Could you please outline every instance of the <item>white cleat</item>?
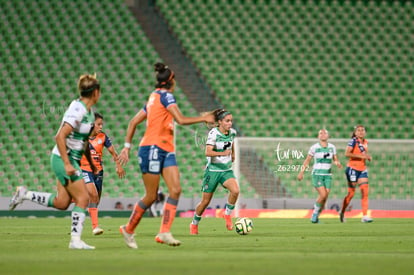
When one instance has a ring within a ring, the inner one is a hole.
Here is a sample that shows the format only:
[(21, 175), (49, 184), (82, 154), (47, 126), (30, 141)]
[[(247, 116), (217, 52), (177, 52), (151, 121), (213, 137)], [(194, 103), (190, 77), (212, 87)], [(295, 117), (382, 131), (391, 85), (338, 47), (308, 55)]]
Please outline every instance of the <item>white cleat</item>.
[(22, 186), (18, 186), (16, 189), (16, 191), (13, 195), (13, 196), (10, 201), (9, 206), (9, 210), (11, 211), (15, 209), (17, 205), (21, 204), (23, 201), (24, 195), (25, 195), (27, 191), (26, 187)]
[(373, 219), (371, 217), (367, 216), (363, 216), (361, 220), (362, 223), (369, 223), (373, 222)]
[(95, 228), (94, 228), (92, 232), (94, 236), (95, 235), (99, 235), (103, 234), (104, 230), (98, 227), (97, 227)]
[(125, 229), (126, 227), (125, 225), (121, 225), (119, 229), (121, 234), (123, 235), (124, 239), (125, 242), (128, 247), (133, 249), (137, 249), (138, 247), (134, 237), (135, 235), (136, 234), (131, 234), (127, 233)]
[(87, 245), (84, 241), (80, 240), (71, 240), (69, 244), (69, 248), (72, 249), (79, 249), (92, 250), (96, 248), (93, 246)]
[(170, 232), (166, 232), (164, 233), (158, 233), (155, 238), (155, 240), (156, 242), (166, 244), (170, 246), (178, 246), (182, 243), (178, 240), (174, 239), (171, 233)]

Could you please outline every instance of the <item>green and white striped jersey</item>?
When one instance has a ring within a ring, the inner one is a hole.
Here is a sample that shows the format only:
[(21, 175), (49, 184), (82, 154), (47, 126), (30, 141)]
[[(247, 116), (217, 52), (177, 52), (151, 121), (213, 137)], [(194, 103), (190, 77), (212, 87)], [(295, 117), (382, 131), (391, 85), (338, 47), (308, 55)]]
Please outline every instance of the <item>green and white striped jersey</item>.
[[(94, 113), (92, 109), (88, 112), (86, 107), (84, 103), (79, 99), (72, 101), (69, 107), (64, 114), (62, 121), (61, 126), (62, 127), (64, 123), (68, 123), (73, 127), (73, 131), (67, 136), (66, 141), (66, 145), (68, 150), (68, 154), (72, 159), (79, 160), (82, 158), (82, 155), (85, 148), (85, 142), (88, 142), (88, 139), (95, 120)], [(58, 151), (57, 145), (55, 145), (52, 152), (54, 154), (60, 156), (59, 149)]]
[[(221, 152), (230, 149), (232, 149), (233, 145), (234, 139), (237, 133), (234, 129), (231, 128), (228, 135), (221, 133), (217, 127), (210, 130), (207, 138), (206, 145), (210, 145), (214, 146), (212, 151)], [(232, 169), (232, 158), (230, 154), (226, 156), (207, 157), (207, 166), (206, 168), (210, 171), (218, 172), (227, 171)]]
[(310, 147), (308, 154), (314, 158), (314, 163), (313, 167), (312, 174), (317, 175), (331, 175), (331, 169), (334, 155), (336, 155), (336, 147), (332, 144), (328, 143), (327, 147), (322, 147), (320, 143), (316, 143)]

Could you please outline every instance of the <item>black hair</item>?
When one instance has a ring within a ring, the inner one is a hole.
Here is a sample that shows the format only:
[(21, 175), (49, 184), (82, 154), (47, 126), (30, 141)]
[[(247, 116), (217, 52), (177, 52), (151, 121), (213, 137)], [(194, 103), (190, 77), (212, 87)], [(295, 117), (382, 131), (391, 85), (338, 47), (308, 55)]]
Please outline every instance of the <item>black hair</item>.
[(95, 120), (99, 118), (103, 120), (104, 119), (102, 114), (101, 114), (97, 112), (94, 113), (95, 117)]
[(157, 88), (162, 88), (169, 89), (172, 87), (173, 83), (174, 76), (174, 72), (168, 68), (169, 67), (159, 62), (154, 65), (155, 72), (156, 70), (157, 74), (156, 72), (156, 78), (157, 82), (155, 86)]

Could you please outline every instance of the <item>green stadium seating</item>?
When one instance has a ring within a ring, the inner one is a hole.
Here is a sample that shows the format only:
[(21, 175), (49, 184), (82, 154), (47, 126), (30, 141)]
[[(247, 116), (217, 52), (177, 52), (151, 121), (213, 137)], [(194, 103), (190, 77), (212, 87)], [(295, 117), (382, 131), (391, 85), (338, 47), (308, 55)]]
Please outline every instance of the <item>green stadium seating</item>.
[[(414, 127), (411, 120), (413, 96), (413, 46), (411, 42), (413, 6), (411, 1), (270, 1), (264, 0), (202, 1), (180, 0), (176, 1), (156, 1), (157, 6), (186, 52), (223, 105), (235, 114), (235, 122), (245, 136), (277, 137), (315, 137), (316, 129), (326, 126), (334, 138), (348, 138), (354, 124), (366, 124), (369, 138), (413, 139)], [(0, 195), (8, 197), (16, 185), (22, 183), (46, 191), (53, 190), (55, 181), (49, 167), (49, 153), (53, 145), (53, 138), (65, 108), (76, 95), (76, 80), (81, 73), (96, 71), (103, 84), (103, 94), (96, 110), (103, 112), (106, 119), (105, 127), (119, 150), (128, 121), (143, 104), (153, 85), (152, 65), (159, 57), (123, 1), (36, 1), (2, 1), (0, 27), (2, 31), (0, 44), (4, 53), (0, 57), (0, 88), (2, 126), (3, 132), (0, 139), (0, 149), (10, 157), (0, 172), (0, 177), (5, 184), (0, 189)], [(194, 144), (194, 134), (202, 131), (199, 126), (179, 127), (177, 155), (181, 166), (184, 196), (191, 197), (199, 191), (204, 163), (203, 151)], [(104, 196), (136, 196), (144, 194), (136, 159), (127, 168), (128, 176), (124, 182), (114, 176), (111, 159), (106, 153), (105, 162), (108, 171)], [(384, 177), (378, 176), (372, 192), (377, 198), (393, 198), (404, 199), (413, 197), (413, 187), (392, 186)], [(181, 108), (186, 115), (197, 114), (179, 88), (176, 93)], [(299, 197), (315, 197), (308, 186), (301, 185), (290, 188)], [(251, 196), (257, 196), (252, 186), (242, 184), (241, 188)], [(343, 188), (343, 174), (335, 182), (337, 188)], [(25, 147), (20, 154), (13, 155), (17, 148)]]
[[(0, 85), (2, 132), (0, 144), (4, 156), (9, 156), (0, 170), (0, 177), (3, 183), (0, 189), (0, 196), (10, 196), (17, 185), (23, 184), (32, 189), (54, 192), (56, 179), (49, 165), (50, 152), (54, 144), (53, 137), (57, 130), (64, 111), (72, 99), (76, 98), (76, 81), (80, 74), (97, 72), (103, 88), (102, 98), (96, 107), (97, 111), (102, 112), (105, 118), (105, 129), (112, 139), (117, 150), (122, 142), (129, 119), (143, 106), (149, 93), (154, 86), (152, 65), (160, 59), (138, 24), (122, 1), (106, 1), (90, 2), (65, 0), (59, 1), (3, 1), (0, 10), (3, 19), (0, 23), (2, 34), (1, 44), (3, 53), (0, 57), (0, 71), (2, 78)], [(126, 168), (128, 177), (124, 180), (119, 180), (114, 172), (113, 162), (107, 151), (104, 157), (106, 170), (103, 197), (138, 197), (144, 194), (143, 185), (134, 151), (131, 162)], [(183, 188), (183, 195), (192, 197), (195, 191), (198, 195), (203, 173), (204, 157), (203, 151), (185, 147), (189, 144), (193, 144), (195, 127), (190, 127), (179, 136), (181, 140), (177, 147), (179, 163), (182, 159), (199, 159), (190, 171), (183, 166), (181, 173), (189, 188)], [(197, 114), (178, 87), (175, 93), (182, 111), (187, 115)], [(138, 145), (138, 140), (144, 128), (140, 126), (134, 145)]]

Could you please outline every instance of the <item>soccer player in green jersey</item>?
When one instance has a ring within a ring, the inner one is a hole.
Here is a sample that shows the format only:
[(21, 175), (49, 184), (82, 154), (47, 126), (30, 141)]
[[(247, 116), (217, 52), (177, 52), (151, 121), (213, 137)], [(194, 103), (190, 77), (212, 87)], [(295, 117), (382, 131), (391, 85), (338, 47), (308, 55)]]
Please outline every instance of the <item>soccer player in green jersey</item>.
[(13, 196), (10, 202), (9, 209), (14, 210), (16, 206), (20, 204), (25, 200), (31, 201), (47, 207), (52, 207), (62, 210), (66, 210), (73, 201), (75, 205), (72, 210), (71, 215), (71, 239), (69, 245), (70, 249), (95, 249), (81, 240), (81, 236), (85, 219), (86, 208), (88, 207), (89, 199), (88, 192), (85, 184), (80, 166), (80, 161), (83, 154), (86, 154), (93, 170), (97, 169), (90, 158), (88, 141), (95, 119), (92, 106), (96, 104), (100, 97), (101, 92), (100, 85), (95, 75), (83, 75), (79, 77), (78, 86), (80, 97), (72, 102), (64, 114), (60, 127), (55, 137), (56, 144), (52, 150), (51, 159), (51, 166), (57, 178), (57, 194), (27, 190), (25, 186), (19, 186)]
[(202, 199), (196, 207), (194, 216), (190, 226), (190, 234), (194, 235), (198, 234), (198, 225), (202, 217), (203, 213), (209, 204), (218, 185), (219, 184), (230, 191), (225, 208), (225, 212), (224, 217), (227, 229), (232, 231), (233, 227), (231, 217), (231, 213), (235, 206), (239, 193), (239, 187), (232, 169), (232, 165), (234, 158), (233, 142), (237, 131), (231, 128), (233, 119), (231, 113), (224, 109), (218, 109), (213, 112), (217, 126), (209, 131), (206, 145), (205, 154), (207, 158), (207, 164), (202, 185)]
[(331, 171), (332, 162), (339, 168), (343, 168), (337, 157), (336, 148), (332, 143), (328, 143), (329, 134), (326, 129), (321, 129), (318, 134), (319, 142), (311, 146), (309, 150), (308, 155), (305, 160), (297, 177), (300, 182), (303, 179), (304, 173), (313, 157), (314, 163), (312, 173), (312, 183), (318, 193), (318, 197), (314, 205), (313, 213), (311, 219), (312, 223), (319, 223), (319, 216), (323, 209), (328, 198), (331, 187), (332, 176)]

